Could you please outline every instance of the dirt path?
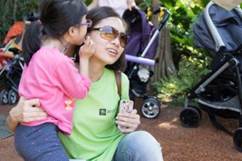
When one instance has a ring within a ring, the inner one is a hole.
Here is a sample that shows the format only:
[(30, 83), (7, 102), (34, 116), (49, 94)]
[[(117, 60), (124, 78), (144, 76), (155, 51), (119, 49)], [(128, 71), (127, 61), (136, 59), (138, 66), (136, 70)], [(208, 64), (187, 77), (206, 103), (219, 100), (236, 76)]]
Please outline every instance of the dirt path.
[[(143, 120), (142, 128), (146, 129), (146, 130), (151, 132), (160, 142), (163, 148), (164, 160), (167, 161), (242, 161), (242, 153), (237, 152), (234, 147), (232, 137), (214, 128), (210, 123), (206, 115), (203, 112), (203, 117), (200, 126), (197, 128), (183, 128), (180, 124), (178, 117), (180, 112), (180, 108), (166, 108), (161, 114), (158, 119), (152, 120)], [(234, 121), (228, 121), (227, 119), (226, 127), (230, 127), (235, 128), (237, 123)]]
[[(213, 128), (204, 113), (202, 118), (201, 125), (197, 128), (193, 129), (185, 128), (181, 127), (180, 122), (178, 118), (180, 109), (178, 108), (165, 108), (162, 112), (158, 118), (153, 120), (149, 120), (142, 118), (142, 124), (140, 129), (144, 129), (152, 133), (161, 144), (163, 148), (164, 160), (167, 161), (242, 161), (242, 153), (237, 152), (234, 148), (232, 138), (226, 134), (222, 132), (217, 130)], [(18, 158), (15, 151), (13, 147), (13, 138), (9, 138), (4, 140), (0, 140), (0, 161), (23, 161)], [(237, 123), (233, 121), (228, 121), (225, 126), (235, 128)]]

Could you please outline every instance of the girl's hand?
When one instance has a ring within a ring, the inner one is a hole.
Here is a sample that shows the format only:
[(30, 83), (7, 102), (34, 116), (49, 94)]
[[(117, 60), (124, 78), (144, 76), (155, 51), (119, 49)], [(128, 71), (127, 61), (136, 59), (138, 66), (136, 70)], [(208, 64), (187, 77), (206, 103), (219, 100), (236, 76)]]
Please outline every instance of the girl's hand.
[(11, 120), (17, 122), (17, 123), (26, 122), (35, 121), (43, 119), (47, 117), (47, 115), (40, 107), (39, 109), (40, 104), (38, 99), (34, 99), (26, 100), (22, 97), (21, 97), (18, 103), (15, 107), (13, 107), (9, 113), (9, 116)]
[(96, 52), (93, 41), (91, 40), (89, 36), (88, 35), (85, 41), (84, 40), (84, 45), (82, 45), (79, 51), (79, 54), (80, 60), (84, 59), (88, 59)]
[(134, 109), (130, 112), (119, 112), (117, 117), (116, 118), (116, 122), (118, 126), (123, 127), (119, 129), (121, 130), (120, 131), (124, 133), (129, 133), (135, 131), (138, 127), (140, 123), (140, 117), (137, 113), (137, 111), (138, 110)]

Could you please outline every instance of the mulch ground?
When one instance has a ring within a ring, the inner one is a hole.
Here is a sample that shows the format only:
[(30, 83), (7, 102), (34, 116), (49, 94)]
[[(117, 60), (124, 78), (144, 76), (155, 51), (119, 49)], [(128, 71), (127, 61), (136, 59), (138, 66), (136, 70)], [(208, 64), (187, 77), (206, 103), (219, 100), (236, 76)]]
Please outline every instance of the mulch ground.
[[(242, 161), (242, 153), (238, 152), (234, 147), (232, 137), (214, 128), (209, 121), (206, 115), (203, 112), (203, 117), (199, 127), (197, 128), (183, 128), (180, 124), (179, 118), (180, 108), (168, 107), (169, 108), (162, 109), (162, 111), (158, 118), (151, 120), (146, 119), (142, 118), (142, 123), (140, 128), (148, 131), (153, 134), (162, 146), (165, 161)], [(17, 155), (14, 149), (13, 142), (13, 137), (11, 137), (0, 141), (0, 161), (22, 161)], [(232, 120), (221, 120), (225, 122), (226, 127), (230, 127), (230, 129), (235, 129), (237, 126), (237, 122)], [(0, 112), (4, 113), (2, 109), (6, 107), (0, 107)]]

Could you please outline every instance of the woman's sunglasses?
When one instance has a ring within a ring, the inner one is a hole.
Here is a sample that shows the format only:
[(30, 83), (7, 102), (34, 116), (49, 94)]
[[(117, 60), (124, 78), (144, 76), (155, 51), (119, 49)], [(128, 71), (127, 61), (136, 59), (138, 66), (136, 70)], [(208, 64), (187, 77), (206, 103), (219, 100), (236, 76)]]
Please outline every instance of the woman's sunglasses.
[(119, 40), (121, 47), (125, 48), (125, 47), (127, 43), (127, 39), (128, 39), (126, 34), (125, 33), (121, 33), (117, 30), (114, 28), (110, 26), (102, 26), (104, 27), (94, 28), (90, 30), (96, 30), (100, 32), (101, 39), (102, 37), (105, 40), (111, 41), (117, 39), (115, 38), (119, 37)]

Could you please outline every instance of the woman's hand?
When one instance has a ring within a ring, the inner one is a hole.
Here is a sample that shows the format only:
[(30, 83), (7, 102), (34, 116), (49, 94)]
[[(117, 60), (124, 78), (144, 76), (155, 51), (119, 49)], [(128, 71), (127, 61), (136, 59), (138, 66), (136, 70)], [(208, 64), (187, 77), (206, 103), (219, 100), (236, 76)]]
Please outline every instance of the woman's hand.
[(20, 123), (21, 122), (26, 122), (35, 121), (46, 118), (47, 116), (47, 115), (40, 107), (39, 109), (40, 104), (38, 99), (34, 99), (26, 100), (22, 97), (21, 97), (18, 103), (9, 113), (10, 117), (14, 120)]
[(22, 97), (21, 97), (17, 105), (10, 110), (9, 115), (7, 119), (7, 124), (10, 130), (14, 131), (17, 125), (22, 122), (26, 122), (35, 121), (43, 119), (47, 117), (47, 115), (40, 107), (39, 109), (40, 104), (38, 99), (34, 99), (26, 100)]
[(121, 127), (120, 130), (121, 132), (125, 133), (129, 133), (135, 131), (138, 127), (140, 123), (140, 117), (137, 113), (137, 111), (138, 110), (134, 109), (130, 112), (119, 112), (118, 116), (115, 118), (117, 119), (116, 122), (119, 127)]

